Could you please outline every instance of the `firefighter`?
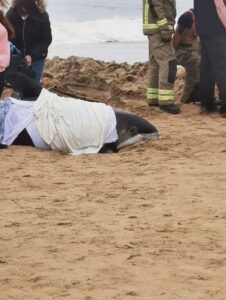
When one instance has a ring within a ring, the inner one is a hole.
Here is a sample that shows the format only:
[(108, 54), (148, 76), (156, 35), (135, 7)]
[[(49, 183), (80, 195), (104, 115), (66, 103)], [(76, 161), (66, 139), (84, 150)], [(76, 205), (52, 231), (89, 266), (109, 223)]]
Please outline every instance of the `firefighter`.
[(214, 87), (216, 82), (219, 90), (219, 94), (222, 104), (220, 111), (221, 116), (226, 118), (226, 50), (226, 0), (194, 0), (194, 10), (196, 22), (197, 32), (200, 37), (201, 45), (201, 56), (200, 79), (200, 84), (202, 99), (202, 111), (209, 113), (216, 111), (216, 105), (214, 102)]
[(190, 9), (179, 17), (175, 33), (173, 36), (173, 42), (176, 53), (177, 64), (183, 66), (185, 69), (185, 83), (184, 88), (182, 94), (180, 98), (180, 102), (185, 103), (200, 101), (200, 57), (200, 43), (199, 38), (197, 34), (195, 21), (194, 14), (194, 10)]
[(149, 106), (159, 106), (161, 110), (171, 114), (177, 114), (181, 111), (174, 103), (175, 103), (173, 86), (176, 78), (177, 65), (174, 48), (172, 42), (172, 35), (175, 22), (176, 12), (176, 0), (143, 0), (143, 33), (148, 36), (149, 46), (149, 68), (148, 81), (147, 98)]

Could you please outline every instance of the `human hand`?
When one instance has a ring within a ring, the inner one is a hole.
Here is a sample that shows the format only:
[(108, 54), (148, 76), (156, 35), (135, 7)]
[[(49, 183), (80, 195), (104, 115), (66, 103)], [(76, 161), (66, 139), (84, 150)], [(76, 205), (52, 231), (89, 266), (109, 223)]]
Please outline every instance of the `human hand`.
[(31, 66), (32, 62), (32, 59), (30, 55), (26, 55), (28, 56), (25, 56), (25, 61), (28, 66)]
[(164, 30), (160, 30), (160, 34), (162, 42), (166, 43), (171, 41), (172, 39), (172, 31), (169, 29), (162, 29)]

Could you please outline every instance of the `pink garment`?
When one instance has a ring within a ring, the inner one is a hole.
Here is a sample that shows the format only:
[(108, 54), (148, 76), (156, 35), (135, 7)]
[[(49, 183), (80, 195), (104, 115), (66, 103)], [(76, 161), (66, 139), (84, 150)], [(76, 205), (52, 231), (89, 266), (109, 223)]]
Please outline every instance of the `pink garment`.
[(5, 27), (0, 23), (0, 72), (3, 72), (9, 64), (10, 60), (10, 46), (8, 38), (8, 33)]

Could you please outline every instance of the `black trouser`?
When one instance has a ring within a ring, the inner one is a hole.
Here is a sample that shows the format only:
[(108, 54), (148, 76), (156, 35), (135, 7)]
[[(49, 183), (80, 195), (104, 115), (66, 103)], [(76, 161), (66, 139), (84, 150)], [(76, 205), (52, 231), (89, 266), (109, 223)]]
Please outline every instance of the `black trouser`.
[(17, 137), (12, 144), (15, 145), (21, 145), (30, 146), (34, 147), (33, 141), (32, 140), (26, 129), (24, 129)]
[(4, 88), (5, 82), (5, 71), (1, 72), (0, 73), (0, 98), (1, 96)]
[(11, 85), (14, 91), (18, 91), (19, 92), (21, 96), (21, 100), (27, 100), (35, 101), (38, 97), (39, 96), (42, 89), (42, 87), (34, 81), (34, 79), (26, 75), (19, 71), (8, 71), (7, 74), (6, 78), (7, 82)]
[(222, 106), (226, 106), (226, 32), (221, 32), (213, 34), (204, 36), (201, 37), (201, 61), (200, 80), (200, 84), (202, 99), (202, 106), (209, 107), (213, 106), (214, 98), (214, 88), (216, 82), (219, 89), (220, 98), (222, 102)]

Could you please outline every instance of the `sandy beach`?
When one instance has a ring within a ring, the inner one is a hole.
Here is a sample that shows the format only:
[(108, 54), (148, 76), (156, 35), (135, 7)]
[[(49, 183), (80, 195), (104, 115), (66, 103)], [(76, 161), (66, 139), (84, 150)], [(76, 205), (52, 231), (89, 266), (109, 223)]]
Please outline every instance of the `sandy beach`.
[[(106, 64), (97, 61), (79, 58), (72, 58), (67, 60), (55, 59), (47, 62), (43, 83), (46, 87), (70, 94), (105, 101), (113, 106), (135, 113), (146, 118), (159, 129), (160, 140), (143, 142), (125, 149), (115, 154), (104, 154), (72, 156), (59, 153), (42, 151), (28, 147), (13, 146), (0, 152), (1, 193), (0, 228), (0, 300), (48, 300), (52, 299), (101, 300), (113, 299), (122, 300), (226, 300), (225, 278), (226, 274), (226, 211), (225, 207), (226, 191), (226, 139), (226, 121), (216, 113), (211, 115), (200, 115), (198, 104), (185, 104), (181, 106), (182, 114), (175, 116), (169, 115), (156, 108), (148, 108), (145, 101), (146, 75), (147, 66), (143, 64), (134, 65)], [(180, 69), (175, 90), (178, 99), (183, 83), (183, 73)]]

